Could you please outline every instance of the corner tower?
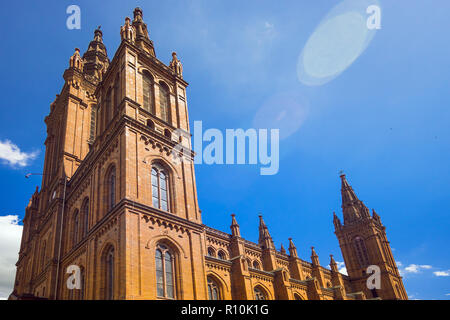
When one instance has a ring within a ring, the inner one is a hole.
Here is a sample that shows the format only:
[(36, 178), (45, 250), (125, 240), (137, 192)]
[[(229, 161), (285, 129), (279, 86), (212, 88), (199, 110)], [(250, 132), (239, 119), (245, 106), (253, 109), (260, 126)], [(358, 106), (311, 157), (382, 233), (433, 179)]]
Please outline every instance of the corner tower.
[[(340, 177), (341, 181), (342, 208), (344, 220), (343, 225), (335, 212), (333, 219), (335, 229), (335, 233), (338, 239), (349, 277), (355, 288), (360, 291), (364, 292), (366, 297), (389, 299), (407, 299), (407, 295), (403, 285), (402, 279), (397, 268), (385, 231), (385, 226), (381, 223), (381, 219), (375, 211), (370, 215), (369, 209), (358, 198), (346, 179), (346, 177), (343, 173)], [(373, 273), (367, 274), (367, 267), (373, 265), (380, 267), (381, 285), (380, 289), (373, 289), (369, 290), (366, 283), (368, 277)]]

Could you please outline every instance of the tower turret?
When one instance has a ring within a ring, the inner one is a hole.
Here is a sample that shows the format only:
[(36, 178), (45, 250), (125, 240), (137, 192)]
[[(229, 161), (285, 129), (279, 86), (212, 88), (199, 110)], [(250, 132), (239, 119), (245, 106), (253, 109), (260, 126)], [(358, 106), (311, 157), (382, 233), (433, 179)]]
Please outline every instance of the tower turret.
[[(408, 299), (399, 273), (386, 235), (385, 228), (381, 223), (379, 215), (374, 211), (371, 218), (368, 208), (356, 196), (352, 188), (349, 184), (344, 174), (341, 174), (341, 181), (342, 207), (344, 218), (344, 224), (341, 225), (339, 219), (335, 213), (333, 217), (333, 222), (335, 226), (335, 233), (338, 239), (349, 277), (356, 288), (368, 297), (387, 299)], [(381, 288), (370, 288), (366, 282), (373, 270), (379, 267)]]

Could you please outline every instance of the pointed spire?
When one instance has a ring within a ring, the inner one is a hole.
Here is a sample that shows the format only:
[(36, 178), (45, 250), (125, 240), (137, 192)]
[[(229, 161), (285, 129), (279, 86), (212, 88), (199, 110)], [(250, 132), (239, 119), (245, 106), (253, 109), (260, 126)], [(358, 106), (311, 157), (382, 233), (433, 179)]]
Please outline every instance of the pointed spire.
[(341, 186), (342, 206), (344, 218), (344, 224), (350, 223), (356, 220), (363, 218), (370, 218), (370, 213), (368, 209), (363, 202), (358, 199), (355, 193), (352, 188), (349, 184), (344, 173), (340, 174), (341, 182)]
[(77, 69), (78, 70), (82, 72), (83, 70), (83, 63), (82, 59), (80, 55), (80, 50), (79, 48), (75, 48), (75, 50), (74, 54), (70, 57), (69, 66), (71, 68)]
[(259, 245), (264, 247), (266, 248), (270, 248), (274, 249), (275, 248), (274, 244), (267, 227), (262, 217), (262, 215), (259, 215), (260, 222), (259, 229)]
[(134, 9), (133, 15), (134, 13), (134, 18), (132, 22), (132, 26), (135, 28), (136, 34), (136, 45), (149, 53), (153, 56), (155, 56), (154, 48), (153, 46), (153, 42), (150, 40), (148, 31), (147, 26), (143, 21), (143, 12), (141, 8), (138, 7)]
[(235, 213), (231, 214), (232, 218), (232, 223), (230, 227), (232, 234), (232, 236), (236, 237), (240, 237), (240, 229), (238, 224), (235, 218)]
[(338, 216), (337, 216), (335, 212), (333, 212), (333, 222), (336, 230), (341, 228), (342, 225), (340, 220)]
[(122, 42), (123, 41), (128, 41), (132, 43), (136, 42), (135, 41), (136, 35), (136, 31), (134, 27), (134, 26), (131, 25), (130, 21), (131, 21), (129, 17), (127, 17), (126, 16), (124, 25), (122, 26), (120, 32)]
[(378, 215), (374, 209), (372, 209), (372, 218), (377, 221), (381, 223), (381, 219), (379, 215)]
[(169, 65), (169, 66), (173, 71), (175, 74), (181, 78), (182, 78), (183, 67), (182, 66), (181, 62), (177, 57), (177, 56), (176, 52), (172, 52), (172, 60)]
[(334, 259), (332, 254), (330, 254), (330, 267), (333, 272), (338, 272), (338, 269), (336, 261)]
[(286, 250), (283, 245), (284, 244), (281, 244), (280, 251), (282, 254), (286, 254)]
[(109, 66), (109, 60), (107, 56), (107, 51), (102, 39), (103, 34), (99, 26), (94, 32), (94, 39), (90, 42), (87, 51), (83, 54), (84, 66), (84, 70), (86, 74), (92, 77), (98, 81), (102, 80), (104, 74)]
[(297, 258), (298, 257), (297, 250), (292, 240), (292, 238), (287, 239), (289, 240), (289, 249), (288, 247), (290, 254), (290, 256), (294, 258)]
[(311, 250), (312, 250), (311, 255), (311, 259), (313, 266), (318, 266), (320, 265), (318, 256), (316, 252), (315, 251), (314, 247), (312, 245)]

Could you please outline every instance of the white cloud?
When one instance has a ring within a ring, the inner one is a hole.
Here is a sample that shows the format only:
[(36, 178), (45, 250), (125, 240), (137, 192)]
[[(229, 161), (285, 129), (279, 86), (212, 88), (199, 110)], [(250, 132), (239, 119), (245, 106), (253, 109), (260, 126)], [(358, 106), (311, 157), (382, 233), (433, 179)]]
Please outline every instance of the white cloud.
[[(434, 275), (440, 277), (449, 277), (450, 275), (450, 270), (446, 271), (437, 271), (433, 272)], [(450, 295), (449, 293), (448, 295)]]
[(444, 295), (449, 296), (450, 296), (450, 293), (448, 293)]
[(9, 140), (0, 141), (0, 159), (12, 166), (18, 166), (23, 167), (28, 165), (30, 161), (37, 157), (38, 152), (25, 153), (27, 152), (22, 152), (18, 146), (14, 144)]
[(18, 215), (9, 215), (5, 216), (0, 216), (0, 293), (0, 299), (6, 299), (12, 291), (16, 268), (15, 267), (18, 257), (18, 252), (20, 248), (20, 244), (23, 227), (18, 224), (19, 220)]
[[(411, 264), (404, 268), (400, 268), (399, 269), (400, 274), (403, 275), (410, 273), (414, 273), (414, 274), (418, 273), (422, 270), (426, 269), (430, 269), (433, 267), (430, 265), (423, 265)], [(398, 266), (401, 267), (402, 265), (401, 263), (397, 263)]]
[(345, 266), (345, 263), (343, 262), (336, 261), (338, 262), (336, 262), (338, 267), (339, 272), (343, 274), (348, 275), (347, 270)]

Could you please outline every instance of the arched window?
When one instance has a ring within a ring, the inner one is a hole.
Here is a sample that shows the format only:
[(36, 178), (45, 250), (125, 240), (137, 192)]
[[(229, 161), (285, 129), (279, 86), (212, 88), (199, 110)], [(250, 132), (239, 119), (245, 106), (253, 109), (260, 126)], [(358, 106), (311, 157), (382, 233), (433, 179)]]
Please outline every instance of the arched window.
[(106, 125), (109, 123), (112, 118), (112, 90), (113, 89), (109, 88), (106, 94), (105, 112), (106, 118)]
[(211, 257), (216, 257), (215, 250), (211, 247), (209, 247), (208, 250), (208, 256)]
[(208, 293), (209, 300), (219, 300), (221, 299), (220, 294), (219, 286), (216, 281), (214, 281), (211, 277), (207, 277)]
[(115, 166), (111, 167), (107, 176), (107, 182), (106, 180), (107, 190), (107, 197), (108, 211), (112, 209), (115, 205), (116, 201), (116, 171)]
[(160, 96), (160, 105), (161, 119), (166, 122), (170, 123), (170, 106), (169, 89), (165, 83), (160, 82), (159, 90)]
[(158, 244), (156, 250), (155, 256), (156, 268), (156, 274), (157, 296), (163, 298), (175, 299), (175, 279), (174, 270), (175, 264), (173, 255), (168, 247), (162, 244)]
[(144, 109), (152, 114), (154, 114), (154, 87), (153, 80), (151, 76), (148, 72), (144, 72), (143, 75), (143, 105)]
[(105, 258), (105, 298), (106, 300), (110, 300), (114, 299), (114, 285), (115, 267), (114, 262), (115, 264), (114, 247), (111, 246), (106, 253)]
[(155, 129), (155, 125), (153, 121), (149, 119), (147, 119), (147, 125), (150, 129), (154, 130)]
[(255, 286), (254, 291), (255, 300), (267, 300), (266, 295), (265, 295), (263, 290), (261, 288), (257, 287), (256, 288)]
[(152, 196), (152, 201), (153, 207), (166, 211), (169, 211), (168, 187), (168, 176), (166, 172), (163, 168), (158, 165), (153, 165), (151, 172)]
[(78, 243), (79, 235), (79, 213), (77, 209), (74, 213), (73, 218), (73, 222), (72, 235), (73, 245), (75, 245)]
[(226, 256), (225, 251), (224, 253), (221, 249), (218, 253), (218, 258), (222, 260), (226, 260)]
[(117, 111), (119, 107), (120, 101), (120, 88), (119, 77), (119, 73), (117, 73), (115, 78), (114, 87), (114, 110)]
[(259, 262), (255, 260), (253, 263), (253, 268), (259, 270), (261, 269)]
[(84, 200), (82, 208), (83, 220), (83, 236), (86, 236), (88, 232), (89, 228), (89, 200), (88, 198)]
[(361, 267), (365, 267), (369, 265), (369, 260), (366, 247), (364, 241), (361, 237), (357, 236), (358, 237), (355, 237), (353, 241), (354, 243), (354, 247), (356, 255), (358, 259), (358, 261)]
[(303, 300), (299, 294), (295, 293), (294, 295), (294, 299), (297, 300)]
[(45, 269), (44, 268), (44, 265), (46, 261), (46, 241), (44, 240), (42, 244), (41, 251), (41, 270)]

